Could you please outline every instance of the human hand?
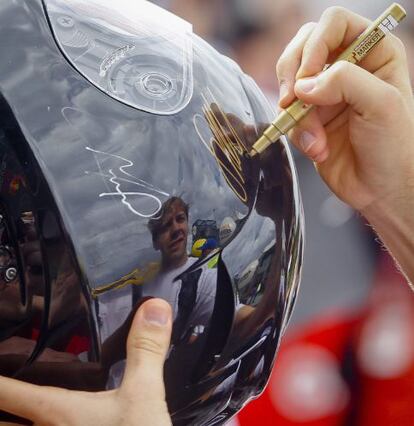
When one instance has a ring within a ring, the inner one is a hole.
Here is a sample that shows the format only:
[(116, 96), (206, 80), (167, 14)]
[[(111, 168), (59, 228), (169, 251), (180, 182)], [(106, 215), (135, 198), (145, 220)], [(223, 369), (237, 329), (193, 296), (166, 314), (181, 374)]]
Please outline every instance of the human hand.
[(414, 281), (414, 266), (412, 259), (414, 252), (414, 196), (414, 104), (405, 50), (401, 41), (392, 34), (387, 35), (358, 66), (342, 61), (336, 63), (322, 73), (325, 63), (330, 63), (368, 27), (369, 21), (343, 8), (333, 7), (324, 12), (318, 24), (305, 24), (287, 47), (277, 65), (277, 73), (281, 88), (280, 107), (285, 108), (293, 101), (295, 95), (306, 103), (317, 106), (289, 136), (295, 145), (314, 161), (321, 176), (334, 193), (365, 216), (396, 259), (409, 280)]
[(414, 182), (413, 162), (414, 156), (414, 146), (412, 139), (414, 132), (414, 107), (404, 46), (394, 35), (388, 34), (358, 66), (342, 61), (335, 64), (321, 74), (326, 63), (330, 63), (360, 34), (368, 27), (369, 21), (343, 8), (334, 7), (326, 10), (317, 24), (306, 24), (286, 48), (277, 65), (277, 73), (281, 88), (280, 106), (285, 109), (293, 100), (295, 95), (307, 103), (317, 106), (290, 135), (293, 143), (316, 163), (319, 173), (335, 194), (353, 207), (364, 213), (366, 209), (384, 202), (394, 206), (403, 191), (410, 192)]
[(158, 299), (151, 299), (140, 307), (134, 318), (127, 342), (127, 361), (125, 374), (120, 389), (97, 393), (73, 391), (58, 388), (37, 386), (12, 379), (0, 377), (0, 409), (32, 421), (37, 425), (98, 425), (102, 426), (127, 425), (170, 425), (171, 421), (165, 400), (165, 391), (163, 381), (163, 364), (169, 346), (172, 323), (171, 307), (168, 303)]

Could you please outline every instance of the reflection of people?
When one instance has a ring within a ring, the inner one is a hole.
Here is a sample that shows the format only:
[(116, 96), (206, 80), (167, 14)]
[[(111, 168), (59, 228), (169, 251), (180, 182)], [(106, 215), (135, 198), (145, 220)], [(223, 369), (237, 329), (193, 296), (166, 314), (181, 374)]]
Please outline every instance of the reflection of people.
[[(215, 302), (217, 281), (217, 271), (209, 264), (195, 265), (198, 259), (188, 256), (187, 250), (189, 206), (179, 197), (171, 197), (163, 204), (157, 218), (149, 219), (148, 226), (151, 235), (154, 249), (160, 252), (161, 256), (157, 272), (146, 282), (138, 286), (129, 286), (123, 287), (115, 293), (103, 293), (100, 297), (99, 314), (102, 321), (101, 334), (105, 340), (102, 351), (104, 367), (109, 369), (106, 387), (110, 389), (120, 387), (125, 368), (124, 354), (119, 353), (119, 345), (122, 345), (132, 318), (131, 314), (144, 299), (154, 297), (163, 299), (171, 305), (173, 314), (173, 324), (172, 346), (169, 352), (170, 367), (166, 366), (166, 373), (170, 378), (170, 382), (176, 384), (178, 380), (172, 362), (178, 350), (181, 358), (183, 349), (193, 356), (202, 346), (213, 311)], [(178, 377), (185, 378), (181, 372)], [(190, 371), (189, 364), (187, 370)]]
[(172, 197), (163, 204), (159, 219), (151, 219), (148, 224), (152, 237), (154, 248), (161, 252), (161, 270), (165, 271), (178, 268), (186, 263), (188, 259), (187, 252), (188, 222), (188, 214), (189, 208), (180, 197)]
[(207, 326), (214, 307), (214, 300), (216, 292), (216, 272), (207, 265), (203, 265), (188, 273), (185, 272), (199, 260), (193, 257), (189, 257), (187, 253), (187, 241), (189, 232), (188, 219), (189, 209), (187, 204), (179, 197), (171, 197), (163, 205), (157, 218), (150, 219), (148, 226), (151, 233), (154, 249), (161, 253), (160, 265), (149, 281), (133, 288), (131, 292), (131, 286), (124, 287), (114, 293), (109, 292), (100, 296), (100, 309), (99, 313), (103, 324), (101, 332), (105, 339), (110, 336), (125, 323), (133, 307), (138, 303), (141, 298), (150, 297), (156, 297), (161, 298), (169, 302), (173, 309), (175, 335), (181, 335), (190, 328), (199, 326), (203, 329)]
[[(150, 281), (134, 288), (131, 293), (131, 286), (126, 286), (114, 292), (109, 292), (100, 296), (100, 314), (103, 326), (101, 332), (104, 338), (108, 337), (124, 323), (136, 302), (142, 297), (158, 297), (168, 301), (173, 308), (174, 318), (176, 318), (178, 310), (178, 295), (181, 288), (181, 280), (174, 279), (189, 268), (196, 260), (188, 258), (187, 251), (188, 223), (188, 207), (180, 197), (170, 197), (163, 205), (158, 217), (150, 220), (148, 225), (152, 238), (154, 249), (161, 252), (161, 263), (158, 271)], [(208, 303), (214, 303), (214, 292), (211, 301), (208, 297)], [(199, 286), (203, 285), (200, 279)], [(212, 304), (210, 312), (212, 312)]]
[(187, 332), (189, 327), (207, 328), (213, 310), (216, 291), (216, 272), (207, 266), (203, 266), (189, 273), (184, 273), (198, 260), (187, 255), (187, 241), (189, 232), (188, 217), (189, 209), (187, 204), (180, 197), (172, 197), (163, 204), (159, 219), (151, 219), (148, 224), (152, 237), (154, 248), (161, 252), (161, 266), (158, 275), (151, 281), (142, 287), (142, 296), (160, 297), (169, 302), (173, 309), (173, 314), (176, 321), (174, 325), (174, 332), (182, 337), (183, 333)]
[[(211, 269), (208, 264), (192, 268), (198, 259), (187, 255), (187, 242), (189, 230), (188, 222), (189, 206), (179, 197), (170, 197), (162, 206), (157, 218), (150, 219), (148, 226), (151, 233), (154, 249), (161, 252), (160, 267), (158, 273), (148, 282), (134, 289), (133, 295), (127, 293), (120, 299), (116, 309), (122, 308), (124, 312), (130, 312), (143, 298), (154, 297), (163, 299), (169, 303), (172, 308), (174, 326), (173, 324), (172, 346), (192, 344), (202, 335), (206, 332), (214, 308), (216, 289), (217, 273), (215, 269)], [(114, 388), (119, 387), (124, 373), (125, 361), (117, 359), (110, 369), (107, 387)], [(125, 315), (125, 320), (121, 323), (116, 324), (117, 329), (108, 340), (104, 346), (106, 348), (110, 347), (114, 341), (119, 342), (118, 335), (123, 335), (125, 327), (129, 322), (128, 315)], [(106, 307), (106, 311), (110, 312), (113, 305)], [(172, 355), (175, 351), (171, 350), (168, 354)]]
[[(329, 56), (358, 35), (367, 25), (367, 21), (342, 9), (330, 9), (317, 24), (304, 27), (282, 56), (278, 66), (278, 76), (282, 84), (281, 106), (285, 106), (292, 100), (294, 89), (298, 97), (322, 107), (305, 119), (292, 136), (295, 143), (317, 163), (320, 174), (335, 193), (366, 216), (397, 259), (408, 277), (414, 280), (413, 259), (414, 252), (413, 223), (414, 145), (411, 138), (414, 133), (414, 107), (404, 50), (396, 37), (388, 36), (365, 61), (362, 68), (340, 62), (323, 74), (315, 78), (309, 78), (321, 71)], [(93, 422), (103, 425), (125, 424), (160, 425), (169, 424), (162, 383), (162, 360), (167, 350), (171, 321), (168, 316), (168, 305), (158, 301), (149, 301), (139, 310), (132, 325), (128, 346), (128, 366), (122, 387), (118, 390), (106, 393), (90, 394), (35, 387), (8, 379), (0, 379), (1, 408), (32, 419), (39, 423), (50, 423), (53, 419), (65, 419), (68, 424), (88, 424)], [(172, 239), (170, 251), (177, 253), (180, 244)], [(137, 388), (146, 388), (145, 400), (137, 390)], [(298, 77), (307, 77), (294, 85), (300, 63)]]

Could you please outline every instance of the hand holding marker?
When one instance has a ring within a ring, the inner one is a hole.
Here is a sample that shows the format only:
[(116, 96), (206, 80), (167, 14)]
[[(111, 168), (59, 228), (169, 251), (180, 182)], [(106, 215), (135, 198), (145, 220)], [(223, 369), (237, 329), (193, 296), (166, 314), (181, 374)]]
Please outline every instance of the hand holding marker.
[[(387, 10), (364, 31), (334, 62), (343, 61), (347, 61), (356, 64), (362, 60), (388, 33), (393, 30), (406, 15), (405, 11), (398, 3), (393, 3)], [(288, 133), (291, 129), (295, 127), (302, 118), (306, 116), (313, 107), (313, 105), (309, 105), (300, 100), (295, 100), (289, 107), (282, 111), (279, 115), (264, 132), (263, 134), (253, 146), (249, 156), (253, 157), (264, 152), (269, 146), (277, 141), (281, 135)]]

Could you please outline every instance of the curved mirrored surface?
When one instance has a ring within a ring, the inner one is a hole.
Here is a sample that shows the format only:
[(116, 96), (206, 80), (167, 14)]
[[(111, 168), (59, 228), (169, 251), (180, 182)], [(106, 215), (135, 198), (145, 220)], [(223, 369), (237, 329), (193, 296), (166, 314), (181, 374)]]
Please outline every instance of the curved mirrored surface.
[(192, 73), (192, 28), (190, 24), (178, 17), (146, 1), (135, 1), (119, 0), (115, 3), (110, 0), (45, 0), (52, 30), (61, 49), (73, 66), (92, 83), (109, 95), (131, 106), (150, 112), (161, 114), (175, 114), (184, 108), (191, 99), (193, 86)]
[[(274, 114), (254, 82), (233, 63), (196, 36), (191, 34), (192, 56), (191, 99), (178, 112), (168, 115), (151, 113), (126, 105), (100, 90), (72, 66), (51, 28), (43, 3), (37, 0), (21, 6), (15, 2), (0, 5), (0, 36), (5, 46), (13, 44), (14, 49), (3, 49), (0, 67), (0, 127), (2, 134), (2, 172), (18, 190), (11, 196), (8, 183), (1, 187), (0, 303), (2, 307), (0, 353), (0, 371), (27, 381), (84, 390), (110, 389), (119, 386), (125, 366), (125, 341), (134, 312), (147, 297), (162, 297), (172, 305), (174, 316), (172, 343), (165, 365), (167, 400), (174, 424), (211, 424), (224, 421), (261, 392), (269, 377), (278, 343), (286, 326), (297, 293), (302, 258), (303, 226), (300, 198), (294, 166), (284, 138), (255, 161), (247, 153)], [(2, 345), (7, 348), (8, 361), (1, 358)], [(19, 360), (15, 367), (6, 370), (7, 362)], [(100, 16), (100, 26), (105, 24), (105, 15)]]

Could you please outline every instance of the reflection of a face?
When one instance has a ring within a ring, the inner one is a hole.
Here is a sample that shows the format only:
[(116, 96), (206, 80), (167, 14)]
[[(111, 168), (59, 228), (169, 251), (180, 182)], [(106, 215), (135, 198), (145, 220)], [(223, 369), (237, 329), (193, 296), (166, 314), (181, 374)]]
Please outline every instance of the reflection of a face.
[(162, 219), (162, 222), (154, 239), (154, 248), (161, 251), (163, 263), (166, 265), (177, 267), (181, 265), (186, 260), (187, 256), (186, 250), (187, 246), (188, 228), (188, 219), (184, 209), (178, 202), (174, 202), (170, 207)]

